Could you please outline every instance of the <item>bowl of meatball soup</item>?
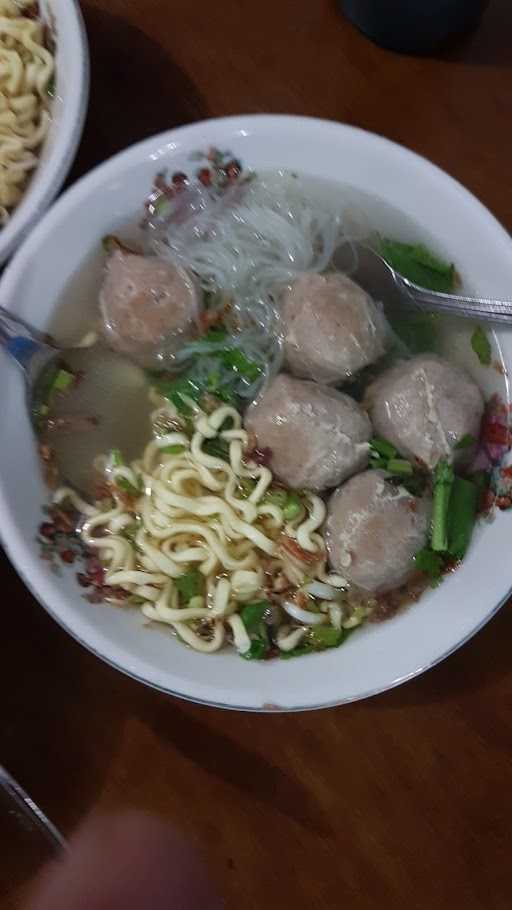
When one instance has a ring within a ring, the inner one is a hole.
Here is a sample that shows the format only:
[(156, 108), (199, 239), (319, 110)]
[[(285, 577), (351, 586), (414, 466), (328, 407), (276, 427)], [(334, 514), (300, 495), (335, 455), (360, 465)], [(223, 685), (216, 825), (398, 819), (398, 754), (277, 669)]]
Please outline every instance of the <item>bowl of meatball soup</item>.
[[(434, 164), (378, 136), (343, 125), (299, 117), (261, 115), (205, 121), (148, 139), (99, 166), (64, 194), (13, 258), (0, 283), (0, 304), (65, 347), (79, 346), (114, 352), (127, 365), (110, 382), (131, 382), (147, 418), (144, 438), (134, 438), (135, 412), (116, 415), (116, 431), (98, 451), (87, 448), (88, 430), (101, 424), (101, 400), (84, 413), (56, 417), (68, 391), (84, 378), (63, 366), (52, 378), (37, 414), (28, 415), (22, 378), (6, 356), (0, 361), (4, 400), (0, 421), (8, 445), (0, 453), (0, 500), (3, 547), (25, 583), (49, 614), (83, 645), (121, 671), (168, 694), (220, 707), (256, 711), (297, 711), (341, 704), (383, 692), (434, 666), (476, 633), (505, 602), (511, 585), (506, 552), (512, 490), (508, 431), (510, 336), (487, 325), (417, 311), (408, 301), (391, 301), (354, 280), (358, 244), (369, 245), (407, 278), (433, 290), (507, 297), (512, 286), (511, 243), (508, 234), (476, 198)], [(55, 439), (64, 432), (69, 440), (68, 458), (80, 459), (94, 490), (88, 497), (74, 488), (55, 459)]]

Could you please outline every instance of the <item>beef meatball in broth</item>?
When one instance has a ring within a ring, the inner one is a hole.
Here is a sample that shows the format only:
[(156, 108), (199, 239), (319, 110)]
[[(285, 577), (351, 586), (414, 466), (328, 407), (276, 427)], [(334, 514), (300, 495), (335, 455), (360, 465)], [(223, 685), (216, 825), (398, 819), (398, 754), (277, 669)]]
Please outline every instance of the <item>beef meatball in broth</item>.
[(296, 376), (330, 384), (350, 380), (358, 371), (379, 359), (387, 351), (390, 331), (384, 315), (364, 290), (344, 274), (336, 273), (323, 275), (308, 273), (300, 277), (284, 293), (281, 303), (281, 313), (283, 322), (285, 362), (288, 370)]
[(333, 494), (329, 500), (325, 530), (325, 538), (329, 560), (333, 568), (355, 585), (370, 593), (382, 593), (403, 585), (414, 571), (413, 556), (426, 544), (432, 504), (429, 499), (415, 497), (402, 488), (394, 486), (385, 480), (384, 472), (376, 470), (369, 470), (351, 479)]
[(399, 364), (384, 372), (368, 389), (367, 400), (369, 411), (376, 433), (389, 441), (407, 458), (419, 459), (431, 470), (442, 457), (465, 458), (469, 450), (454, 451), (454, 447), (468, 434), (477, 439), (484, 408), (483, 397), (478, 387), (464, 370), (433, 354), (423, 354)]
[(103, 320), (105, 337), (110, 347), (128, 355), (145, 365), (156, 364), (160, 352), (175, 351), (177, 345), (190, 330), (198, 303), (196, 287), (192, 279), (184, 269), (156, 258), (129, 253), (119, 249), (112, 253), (107, 261), (105, 276), (100, 294), (100, 309)]
[(309, 381), (302, 381), (281, 373), (270, 384), (258, 401), (250, 406), (246, 415), (245, 426), (255, 433), (259, 447), (271, 449), (271, 469), (280, 480), (293, 488), (305, 488), (317, 492), (340, 484), (343, 480), (366, 467), (368, 460), (368, 441), (371, 435), (371, 424), (366, 414), (354, 400), (345, 394)]

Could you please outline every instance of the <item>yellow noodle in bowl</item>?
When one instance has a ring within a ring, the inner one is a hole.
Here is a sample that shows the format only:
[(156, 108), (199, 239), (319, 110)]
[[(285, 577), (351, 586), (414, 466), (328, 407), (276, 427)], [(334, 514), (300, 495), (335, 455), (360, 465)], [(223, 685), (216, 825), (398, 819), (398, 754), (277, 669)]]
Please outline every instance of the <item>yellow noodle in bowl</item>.
[(45, 27), (41, 19), (23, 14), (34, 10), (34, 3), (29, 0), (0, 0), (0, 224), (6, 224), (11, 211), (21, 199), (30, 173), (38, 164), (38, 151), (47, 133), (50, 122), (49, 106), (49, 90), (54, 74), (54, 57), (46, 45)]
[[(287, 490), (276, 486), (270, 469), (250, 458), (250, 439), (238, 410), (223, 404), (208, 415), (191, 401), (195, 413), (185, 432), (172, 405), (159, 397), (152, 421), (161, 428), (166, 415), (170, 431), (151, 440), (140, 458), (126, 466), (115, 453), (98, 460), (97, 466), (109, 484), (113, 499), (91, 505), (82, 501), (70, 488), (62, 487), (55, 494), (55, 503), (70, 502), (82, 514), (81, 539), (89, 551), (96, 551), (105, 569), (105, 584), (137, 603), (148, 621), (170, 625), (180, 638), (197, 651), (210, 654), (229, 642), (241, 655), (248, 655), (255, 641), (243, 610), (255, 603), (273, 626), (273, 638), (268, 651), (287, 652), (308, 641), (311, 631), (320, 625), (342, 634), (342, 624), (353, 618), (345, 601), (346, 583), (342, 577), (328, 572), (323, 538), (320, 532), (326, 513), (323, 499), (305, 490), (300, 494), (303, 505), (295, 520), (288, 520), (282, 500)], [(184, 600), (179, 586), (186, 576), (201, 580), (197, 590)], [(212, 440), (224, 447), (226, 458), (207, 451)], [(316, 583), (321, 594), (328, 590), (330, 600), (305, 592)]]

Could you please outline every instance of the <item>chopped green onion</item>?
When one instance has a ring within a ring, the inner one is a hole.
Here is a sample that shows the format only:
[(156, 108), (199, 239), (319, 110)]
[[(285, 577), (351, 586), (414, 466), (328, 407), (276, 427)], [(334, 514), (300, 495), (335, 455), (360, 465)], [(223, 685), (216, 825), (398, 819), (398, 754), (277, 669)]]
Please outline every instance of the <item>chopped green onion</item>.
[(381, 457), (375, 457), (371, 456), (369, 466), (372, 469), (378, 469), (387, 470), (388, 463), (388, 459)]
[(457, 450), (461, 450), (470, 447), (476, 443), (475, 437), (471, 434), (467, 433), (455, 444), (454, 449)]
[(470, 479), (476, 486), (480, 495), (488, 489), (490, 482), (490, 477), (489, 472), (483, 470), (479, 470), (470, 475)]
[(251, 495), (254, 490), (256, 486), (256, 482), (249, 478), (240, 478), (238, 483), (238, 487), (240, 494), (241, 498), (246, 499)]
[(56, 375), (52, 385), (52, 391), (62, 392), (69, 388), (70, 384), (71, 386), (75, 380), (75, 375), (72, 373), (64, 369), (59, 369)]
[(166, 454), (170, 454), (175, 455), (180, 454), (186, 450), (186, 446), (179, 444), (172, 445), (166, 446), (159, 450)]
[(454, 475), (453, 468), (446, 459), (442, 459), (438, 463), (434, 471), (433, 506), (432, 529), (431, 545), (433, 550), (437, 552), (446, 552), (448, 547), (447, 524), (448, 509), (454, 480)]
[(135, 542), (135, 538), (138, 532), (139, 528), (139, 524), (136, 522), (123, 528), (121, 534), (133, 543)]
[(134, 486), (130, 482), (127, 478), (121, 477), (115, 478), (115, 485), (121, 490), (130, 496), (136, 498), (140, 496), (140, 490)]
[(184, 604), (188, 604), (192, 598), (203, 594), (205, 581), (203, 575), (196, 569), (192, 569), (173, 580), (177, 589), (181, 599)]
[(269, 608), (271, 604), (265, 600), (263, 601), (247, 604), (242, 609), (240, 614), (243, 622), (248, 633), (250, 633), (258, 630), (265, 614)]
[(380, 455), (387, 459), (391, 459), (397, 457), (397, 450), (393, 445), (386, 440), (379, 437), (373, 437), (370, 441), (370, 448)]
[(388, 461), (387, 470), (391, 473), (395, 475), (413, 475), (413, 468), (412, 464), (408, 461), (404, 459), (393, 458)]
[(486, 366), (490, 365), (491, 361), (492, 348), (485, 330), (479, 325), (474, 331), (471, 337), (471, 345), (473, 350), (476, 354), (481, 364)]
[(450, 501), (450, 506), (448, 520), (448, 550), (451, 556), (459, 560), (463, 559), (469, 546), (476, 519), (479, 491), (477, 486), (469, 480), (457, 476), (454, 480)]
[(124, 460), (121, 452), (117, 447), (111, 451), (111, 457), (112, 465), (115, 467), (124, 466)]
[(274, 505), (282, 509), (285, 507), (288, 497), (288, 493), (285, 489), (277, 487), (271, 487), (265, 494), (262, 500), (262, 504), (269, 504)]
[(300, 515), (303, 509), (303, 506), (301, 500), (297, 494), (293, 492), (288, 492), (286, 500), (283, 510), (283, 516), (286, 521), (292, 521)]

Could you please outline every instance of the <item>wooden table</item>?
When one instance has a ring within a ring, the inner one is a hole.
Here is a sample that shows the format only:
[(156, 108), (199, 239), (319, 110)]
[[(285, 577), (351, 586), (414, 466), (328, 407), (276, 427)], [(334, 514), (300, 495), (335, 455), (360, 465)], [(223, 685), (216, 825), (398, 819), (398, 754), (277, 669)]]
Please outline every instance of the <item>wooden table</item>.
[[(512, 810), (512, 614), (509, 605), (473, 641), (440, 666), (407, 686), (353, 706), (297, 716), (258, 716), (218, 711), (166, 698), (111, 670), (68, 638), (29, 595), (4, 558), (1, 567), (3, 623), (1, 758), (67, 834), (93, 806), (136, 806), (163, 813), (207, 851), (219, 874), (228, 908), (336, 908), (509, 910), (512, 900), (510, 861)], [(160, 130), (204, 117), (243, 112), (286, 112), (332, 118), (379, 132), (430, 157), (481, 197), (505, 224), (512, 225), (511, 133), (512, 55), (512, 6), (508, 0), (494, 0), (481, 30), (442, 59), (407, 59), (373, 47), (337, 14), (330, 0), (222, 0), (100, 0), (84, 7), (91, 41), (92, 69), (91, 109), (73, 177), (133, 141)]]

